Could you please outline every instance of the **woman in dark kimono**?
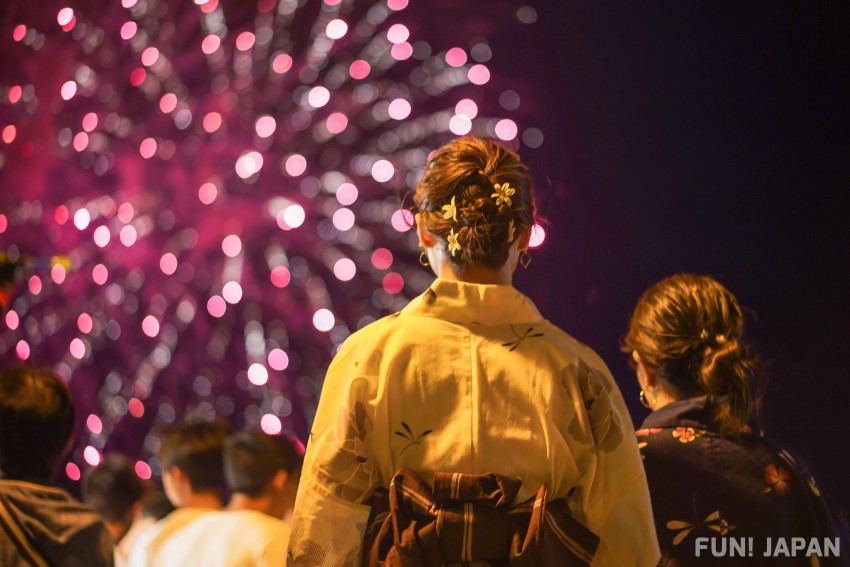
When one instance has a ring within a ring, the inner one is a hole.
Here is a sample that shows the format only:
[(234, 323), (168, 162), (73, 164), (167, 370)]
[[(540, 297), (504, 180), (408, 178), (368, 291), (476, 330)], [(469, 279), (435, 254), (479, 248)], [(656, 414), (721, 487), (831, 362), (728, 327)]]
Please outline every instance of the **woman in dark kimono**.
[(769, 565), (820, 566), (850, 564), (850, 550), (846, 535), (803, 463), (747, 427), (754, 406), (750, 388), (759, 364), (749, 345), (741, 340), (743, 317), (736, 299), (725, 287), (711, 277), (681, 274), (662, 280), (643, 294), (633, 314), (623, 348), (632, 357), (640, 386), (642, 404), (653, 410), (637, 433), (650, 487), (655, 522), (662, 554), (661, 565), (675, 566), (708, 565)]

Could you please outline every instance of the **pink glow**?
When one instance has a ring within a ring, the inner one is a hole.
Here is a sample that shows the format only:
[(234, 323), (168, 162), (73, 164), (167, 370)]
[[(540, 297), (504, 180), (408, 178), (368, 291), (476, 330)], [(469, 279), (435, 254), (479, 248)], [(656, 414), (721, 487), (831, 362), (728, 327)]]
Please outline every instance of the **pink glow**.
[(101, 264), (96, 264), (92, 270), (92, 278), (95, 283), (99, 285), (104, 285), (108, 278), (108, 270), (105, 265)]
[(213, 295), (207, 302), (207, 309), (210, 314), (214, 317), (219, 318), (223, 316), (225, 312), (226, 308), (226, 302), (221, 296), (217, 295)]
[(121, 25), (120, 32), (120, 36), (125, 40), (130, 40), (136, 35), (138, 28), (137, 24), (133, 21), (128, 21)]
[(99, 452), (95, 447), (91, 446), (87, 446), (83, 452), (84, 460), (90, 465), (94, 467), (98, 465), (101, 460), (101, 456)]
[(19, 325), (19, 315), (13, 310), (11, 310), (6, 313), (5, 322), (7, 326), (10, 330), (16, 330)]
[(272, 414), (265, 414), (261, 419), (260, 426), (263, 431), (267, 434), (272, 435), (276, 435), (280, 433), (282, 429), (282, 425), (280, 419), (276, 416)]
[(389, 161), (381, 159), (383, 160), (378, 160), (372, 165), (371, 174), (374, 179), (379, 182), (385, 182), (390, 180), (393, 176), (395, 171), (393, 165)]
[(371, 263), (376, 269), (383, 270), (388, 268), (392, 265), (393, 257), (391, 251), (385, 248), (378, 248), (373, 253), (371, 257)]
[(176, 108), (177, 104), (177, 97), (172, 93), (167, 93), (161, 97), (159, 104), (160, 108), (163, 113), (170, 113)]
[(149, 315), (145, 317), (142, 323), (142, 329), (145, 335), (149, 337), (154, 338), (159, 334), (160, 328), (160, 324), (156, 317)]
[(160, 268), (163, 273), (167, 275), (173, 275), (176, 271), (178, 266), (178, 262), (176, 257), (173, 253), (169, 253), (163, 254), (159, 262)]
[[(8, 220), (5, 214), (0, 214), (0, 234), (4, 233), (7, 230), (8, 226)], [(58, 212), (58, 207), (57, 210)]]
[(149, 159), (154, 156), (157, 150), (157, 142), (152, 138), (145, 138), (140, 144), (139, 149), (140, 155), (145, 159)]
[(74, 225), (80, 230), (84, 230), (88, 227), (91, 220), (91, 215), (87, 209), (78, 209), (76, 213), (74, 213)]
[(65, 281), (66, 277), (66, 271), (64, 267), (60, 264), (55, 264), (51, 269), (51, 278), (57, 285), (61, 284)]
[(130, 83), (134, 86), (138, 87), (144, 82), (147, 74), (144, 68), (136, 68), (131, 72), (130, 79)]
[(131, 225), (126, 225), (120, 230), (119, 235), (119, 239), (125, 247), (131, 247), (137, 240), (137, 232), (135, 228)]
[(337, 134), (345, 130), (348, 124), (348, 118), (341, 112), (335, 112), (328, 116), (326, 124), (328, 131), (334, 134)]
[(73, 481), (79, 481), (81, 477), (81, 472), (79, 468), (76, 464), (72, 462), (68, 462), (65, 467), (65, 471), (68, 478)]
[(19, 42), (23, 40), (26, 35), (27, 30), (26, 26), (22, 24), (18, 24), (13, 30), (13, 41)]
[(152, 475), (152, 471), (150, 466), (145, 462), (140, 460), (135, 463), (134, 469), (136, 474), (140, 479), (145, 480), (149, 480)]
[(342, 281), (349, 281), (356, 275), (356, 267), (353, 261), (347, 258), (342, 258), (335, 263), (333, 270), (336, 278)]
[(537, 248), (541, 246), (544, 242), (546, 237), (546, 233), (543, 227), (538, 224), (534, 224), (532, 227), (529, 245), (530, 248)]
[(402, 24), (398, 23), (391, 26), (387, 32), (387, 38), (390, 42), (394, 44), (398, 44), (407, 41), (410, 35), (408, 28)]
[(356, 186), (348, 182), (347, 182), (340, 185), (336, 192), (336, 198), (339, 203), (346, 206), (353, 204), (358, 199), (358, 191)]
[(353, 62), (350, 66), (349, 71), (351, 78), (356, 79), (362, 79), (368, 76), (371, 70), (369, 63), (362, 59), (358, 59)]
[(254, 363), (249, 366), (249, 368), (247, 372), (249, 381), (253, 384), (259, 386), (265, 385), (268, 380), (268, 370), (262, 364)]
[(207, 35), (202, 41), (201, 48), (204, 54), (210, 55), (219, 49), (221, 42), (220, 37), (216, 35)]
[(131, 398), (128, 403), (128, 410), (130, 414), (134, 417), (139, 418), (144, 415), (144, 405), (139, 399), (135, 398)]
[(405, 232), (409, 230), (413, 227), (414, 219), (413, 213), (405, 209), (399, 209), (394, 212), (391, 217), (391, 224), (394, 229), (399, 232)]
[(299, 154), (295, 153), (286, 158), (285, 165), (285, 169), (288, 174), (293, 177), (299, 176), (306, 171), (307, 163), (305, 157)]
[(82, 127), (84, 131), (89, 132), (93, 131), (97, 126), (98, 122), (98, 118), (97, 114), (93, 112), (90, 112), (83, 116), (82, 123)]
[(211, 133), (217, 131), (220, 127), (222, 123), (222, 119), (221, 115), (217, 112), (211, 112), (206, 114), (203, 120), (203, 128), (206, 132)]
[(80, 360), (84, 358), (86, 354), (86, 346), (84, 342), (79, 338), (74, 338), (71, 342), (69, 346), (69, 350), (72, 356), (77, 359)]
[(476, 103), (470, 99), (466, 98), (461, 100), (456, 104), (455, 109), (456, 114), (464, 115), (471, 119), (475, 118), (478, 113), (478, 108)]
[(391, 49), (391, 56), (395, 59), (399, 61), (403, 61), (408, 59), (412, 56), (413, 52), (413, 48), (411, 44), (405, 41), (394, 45)]
[(100, 226), (96, 228), (93, 234), (93, 239), (95, 243), (98, 247), (102, 248), (106, 247), (109, 243), (111, 239), (111, 235), (109, 229), (105, 226)]
[(449, 120), (449, 130), (456, 135), (464, 135), (469, 133), (472, 127), (472, 123), (469, 117), (463, 114), (456, 114)]
[(355, 215), (349, 208), (341, 208), (334, 212), (332, 220), (333, 224), (338, 230), (343, 231), (349, 230), (355, 225)]
[(340, 19), (334, 19), (328, 23), (326, 30), (326, 35), (330, 38), (335, 40), (344, 37), (348, 30), (348, 26), (346, 22)]
[[(64, 225), (68, 221), (69, 217), (69, 212), (68, 208), (64, 205), (59, 205), (56, 209), (54, 213), (54, 220), (60, 225)], [(2, 215), (2, 221), (5, 221), (5, 215)], [(0, 229), (0, 233), (4, 232)]]
[(28, 288), (30, 292), (34, 295), (39, 295), (42, 290), (42, 282), (40, 277), (36, 275), (32, 275), (28, 281)]
[(460, 67), (464, 65), (467, 61), (467, 54), (461, 47), (455, 47), (448, 50), (445, 57), (447, 64), (453, 67)]
[(2, 138), (3, 142), (10, 145), (15, 138), (16, 136), (16, 127), (13, 125), (8, 125), (2, 129)]
[(217, 197), (218, 193), (217, 186), (211, 182), (207, 182), (202, 184), (198, 191), (198, 197), (200, 201), (204, 204), (208, 205), (214, 202)]
[(66, 7), (61, 9), (58, 13), (57, 17), (57, 21), (59, 25), (64, 27), (70, 23), (74, 17), (74, 12), (72, 8)]
[(411, 105), (407, 100), (400, 98), (392, 101), (389, 106), (388, 111), (390, 117), (396, 120), (402, 120), (408, 117), (411, 112)]
[(242, 251), (242, 243), (240, 238), (236, 235), (231, 234), (225, 237), (222, 242), (222, 249), (225, 255), (232, 258), (237, 256)]
[(401, 275), (395, 272), (392, 272), (385, 275), (382, 281), (382, 287), (387, 293), (396, 294), (402, 291), (404, 287), (404, 281)]
[(270, 367), (279, 371), (285, 370), (289, 364), (289, 358), (285, 351), (276, 347), (270, 351), (268, 355), (268, 362)]
[(28, 343), (24, 340), (19, 340), (16, 346), (16, 355), (22, 360), (27, 360), (30, 355), (30, 347)]
[(23, 91), (21, 85), (13, 85), (8, 92), (8, 99), (11, 104), (15, 104), (21, 99)]
[(88, 313), (83, 313), (78, 316), (77, 320), (77, 324), (78, 328), (81, 332), (86, 334), (90, 333), (93, 327), (93, 321), (91, 317)]
[(396, 11), (402, 10), (408, 6), (408, 0), (388, 0), (387, 5), (389, 9)]
[(60, 91), (61, 97), (65, 100), (69, 100), (74, 97), (77, 91), (77, 83), (74, 81), (66, 81), (62, 86)]
[(129, 203), (122, 203), (118, 208), (117, 216), (119, 220), (123, 223), (130, 223), (133, 219), (135, 214), (134, 207)]
[(241, 179), (248, 179), (260, 171), (263, 165), (263, 155), (256, 151), (248, 151), (240, 155), (235, 165), (235, 170)]
[[(287, 227), (290, 229), (298, 228), (304, 223), (306, 216), (304, 209), (299, 205), (295, 204), (288, 207), (282, 211), (281, 215), (278, 216), (278, 225), (282, 228)], [(283, 222), (283, 226), (281, 223), (281, 218)]]
[(272, 68), (276, 74), (283, 74), (290, 70), (292, 66), (293, 61), (290, 55), (283, 53), (276, 55), (272, 63)]
[(322, 86), (317, 86), (312, 88), (308, 94), (308, 103), (315, 108), (320, 108), (326, 105), (330, 99), (330, 93), (328, 89)]
[(468, 70), (468, 77), (471, 83), (478, 85), (485, 85), (490, 79), (491, 75), (489, 70), (484, 64), (476, 64)]
[(243, 291), (239, 283), (235, 281), (229, 281), (223, 286), (222, 295), (225, 300), (226, 301), (231, 304), (236, 304), (242, 299)]
[(271, 136), (275, 132), (276, 126), (276, 121), (272, 116), (264, 115), (257, 119), (255, 126), (255, 130), (258, 136), (265, 138)]
[(80, 152), (84, 151), (87, 147), (89, 142), (89, 135), (85, 132), (79, 132), (74, 136), (73, 141), (73, 146), (76, 151)]
[(255, 37), (253, 33), (248, 31), (244, 31), (237, 36), (236, 42), (236, 46), (238, 50), (243, 51), (248, 51), (254, 46), (255, 42)]
[(102, 422), (100, 418), (94, 414), (90, 414), (86, 421), (86, 425), (90, 432), (96, 435), (98, 435), (102, 432), (103, 428)]
[(506, 141), (512, 140), (516, 137), (518, 130), (516, 123), (512, 120), (508, 119), (502, 119), (496, 124), (495, 129), (496, 136), (500, 139)]
[(144, 66), (149, 67), (155, 64), (159, 57), (159, 50), (154, 47), (148, 47), (142, 52), (141, 57), (141, 61)]
[(332, 312), (327, 309), (323, 308), (315, 311), (313, 318), (313, 324), (316, 329), (323, 332), (330, 331), (333, 327), (335, 323), (335, 318)]
[(276, 287), (281, 289), (286, 287), (290, 282), (290, 278), (291, 278), (289, 270), (283, 266), (277, 266), (271, 270), (270, 279), (272, 284)]

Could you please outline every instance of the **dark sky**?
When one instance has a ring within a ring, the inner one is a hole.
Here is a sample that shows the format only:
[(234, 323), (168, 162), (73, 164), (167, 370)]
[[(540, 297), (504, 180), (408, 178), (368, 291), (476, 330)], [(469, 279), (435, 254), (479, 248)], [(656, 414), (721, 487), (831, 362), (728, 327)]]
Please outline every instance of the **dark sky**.
[(514, 65), (531, 63), (529, 72), (543, 89), (549, 118), (544, 148), (527, 154), (551, 226), (550, 239), (527, 272), (518, 275), (518, 286), (533, 297), (548, 317), (596, 349), (611, 366), (639, 424), (646, 412), (638, 405), (635, 380), (618, 348), (631, 309), (642, 291), (662, 277), (683, 271), (713, 275), (726, 284), (750, 312), (748, 335), (767, 364), (770, 383), (763, 414), (767, 433), (803, 456), (845, 509), (850, 501), (847, 408), (850, 397), (850, 293), (850, 228), (847, 104), (850, 99), (850, 6), (839, 2), (785, 6), (768, 3), (668, 2), (652, 3), (540, 2), (537, 34), (516, 43)]

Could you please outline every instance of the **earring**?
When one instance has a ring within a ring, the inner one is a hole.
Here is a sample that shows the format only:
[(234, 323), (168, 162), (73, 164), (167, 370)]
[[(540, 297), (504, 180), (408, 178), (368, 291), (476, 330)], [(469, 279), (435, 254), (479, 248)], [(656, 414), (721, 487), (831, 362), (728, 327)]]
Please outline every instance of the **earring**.
[(532, 258), (529, 253), (524, 249), (520, 254), (519, 262), (525, 270), (528, 267), (532, 260)]
[(422, 250), (420, 254), (419, 259), (419, 263), (424, 267), (426, 267), (430, 265), (430, 264), (427, 259), (427, 254), (425, 250)]
[(640, 390), (639, 396), (640, 402), (643, 406), (649, 409), (651, 409), (651, 407), (644, 390)]

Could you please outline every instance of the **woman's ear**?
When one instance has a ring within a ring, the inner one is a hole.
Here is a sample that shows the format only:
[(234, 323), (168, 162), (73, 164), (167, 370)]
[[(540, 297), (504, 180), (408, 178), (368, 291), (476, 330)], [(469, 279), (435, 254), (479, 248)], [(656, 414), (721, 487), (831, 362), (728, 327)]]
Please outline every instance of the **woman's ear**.
[(422, 220), (422, 213), (415, 213), (415, 219), (416, 229), (421, 247), (426, 248), (431, 248), (436, 244), (436, 240), (426, 229)]
[(636, 366), (636, 372), (638, 376), (639, 383), (642, 383), (642, 387), (651, 388), (657, 388), (660, 381), (658, 375), (650, 368), (646, 365), (640, 356), (640, 355), (636, 350), (631, 353)]
[(523, 226), (520, 231), (517, 240), (518, 247), (516, 248), (520, 251), (526, 251), (529, 247), (531, 232), (532, 228), (528, 226)]

